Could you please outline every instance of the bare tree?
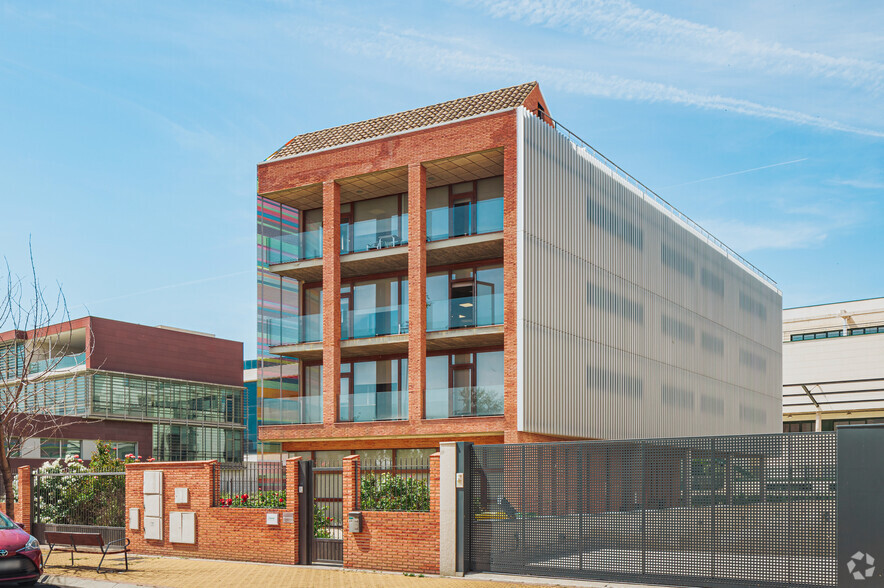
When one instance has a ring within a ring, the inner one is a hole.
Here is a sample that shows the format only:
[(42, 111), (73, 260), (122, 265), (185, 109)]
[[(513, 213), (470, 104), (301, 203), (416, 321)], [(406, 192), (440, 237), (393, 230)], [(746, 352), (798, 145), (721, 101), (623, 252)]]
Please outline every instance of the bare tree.
[(14, 473), (10, 466), (10, 458), (20, 451), (24, 440), (58, 433), (64, 427), (76, 420), (65, 416), (77, 413), (77, 402), (86, 403), (85, 394), (75, 395), (81, 370), (91, 352), (91, 332), (87, 335), (84, 328), (75, 331), (60, 284), (48, 289), (39, 281), (30, 245), (30, 272), (26, 277), (14, 274), (6, 260), (6, 286), (0, 299), (0, 475), (6, 495), (6, 513), (14, 517)]

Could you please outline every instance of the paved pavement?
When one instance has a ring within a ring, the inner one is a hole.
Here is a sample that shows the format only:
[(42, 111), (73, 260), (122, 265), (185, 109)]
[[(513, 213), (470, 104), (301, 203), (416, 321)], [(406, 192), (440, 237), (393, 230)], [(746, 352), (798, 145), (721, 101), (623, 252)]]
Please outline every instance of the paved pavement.
[[(601, 582), (578, 582), (484, 574), (470, 575), (464, 578), (449, 578), (409, 576), (399, 573), (363, 572), (318, 566), (293, 566), (164, 557), (129, 556), (130, 570), (117, 573), (96, 573), (96, 567), (101, 555), (78, 553), (71, 567), (69, 554), (54, 554), (41, 582), (42, 586), (70, 586), (80, 588), (131, 588), (147, 586), (170, 588), (272, 587), (276, 586), (330, 588), (507, 588), (528, 587), (535, 588), (539, 585), (590, 588), (639, 588), (638, 585)], [(108, 556), (103, 567), (124, 569), (122, 556)]]

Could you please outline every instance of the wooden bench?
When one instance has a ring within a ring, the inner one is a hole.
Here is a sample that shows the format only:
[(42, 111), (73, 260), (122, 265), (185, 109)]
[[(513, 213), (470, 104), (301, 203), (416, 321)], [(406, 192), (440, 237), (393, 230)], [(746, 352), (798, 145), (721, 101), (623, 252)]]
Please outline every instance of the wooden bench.
[[(103, 555), (96, 570), (101, 574), (101, 566), (106, 555), (124, 553), (125, 568), (128, 572), (128, 548), (130, 540), (125, 538), (105, 543), (100, 533), (67, 532), (45, 532), (45, 539), (50, 548), (43, 565), (46, 564), (53, 551), (71, 552), (71, 565), (74, 565), (74, 553), (89, 553), (88, 549), (98, 548)], [(87, 548), (87, 551), (82, 551), (78, 548)]]

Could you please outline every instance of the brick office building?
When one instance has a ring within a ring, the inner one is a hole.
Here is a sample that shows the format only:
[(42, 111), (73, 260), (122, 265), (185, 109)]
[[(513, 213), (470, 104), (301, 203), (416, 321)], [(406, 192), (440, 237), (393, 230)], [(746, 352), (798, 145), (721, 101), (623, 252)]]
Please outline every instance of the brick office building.
[(260, 439), (287, 452), (332, 458), (355, 451), (393, 460), (392, 451), (427, 452), (450, 440), (492, 443), (583, 438), (618, 438), (778, 431), (779, 427), (781, 362), (779, 330), (782, 295), (769, 278), (555, 123), (536, 82), (295, 137), (258, 166), (259, 254), (259, 385), (262, 390)]
[(29, 354), (34, 358), (29, 367), (29, 379), (36, 392), (29, 394), (54, 414), (64, 416), (61, 430), (42, 432), (41, 436), (21, 439), (11, 432), (18, 447), (12, 466), (41, 464), (46, 460), (76, 454), (88, 459), (99, 440), (112, 442), (120, 458), (128, 452), (161, 460), (201, 460), (242, 461), (243, 452), (243, 396), (242, 343), (167, 327), (151, 327), (94, 317), (84, 317), (33, 332), (11, 331), (0, 334), (0, 369), (5, 381), (13, 385)]

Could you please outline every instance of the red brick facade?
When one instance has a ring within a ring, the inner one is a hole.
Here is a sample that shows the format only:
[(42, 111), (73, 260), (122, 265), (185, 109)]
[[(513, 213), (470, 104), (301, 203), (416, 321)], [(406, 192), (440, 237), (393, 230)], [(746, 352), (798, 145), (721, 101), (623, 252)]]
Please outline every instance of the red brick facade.
[[(139, 530), (127, 529), (127, 536), (131, 541), (131, 549), (135, 553), (287, 564), (298, 563), (298, 458), (286, 461), (287, 501), (284, 509), (214, 507), (218, 466), (216, 461), (145, 463), (128, 464), (126, 470), (126, 522), (129, 527), (129, 508), (139, 508)], [(163, 474), (163, 515), (164, 527), (162, 540), (148, 540), (144, 538), (143, 471), (161, 470)], [(174, 511), (194, 512), (196, 520), (196, 542), (192, 544), (171, 543), (169, 539), (169, 513)], [(190, 501), (186, 504), (175, 504), (174, 488), (188, 487)], [(266, 525), (267, 512), (279, 513), (279, 525)], [(283, 512), (293, 512), (294, 521), (290, 523), (283, 522)]]
[(20, 466), (17, 471), (18, 477), (18, 494), (19, 500), (14, 502), (14, 513), (7, 513), (5, 501), (0, 502), (0, 511), (8, 515), (15, 521), (23, 524), (24, 528), (27, 532), (31, 532), (31, 471), (29, 467), (25, 466)]
[[(430, 455), (430, 512), (394, 512), (362, 511), (362, 533), (350, 533), (344, 525), (344, 567), (351, 568), (417, 573), (438, 574), (440, 553), (439, 454)], [(360, 486), (358, 455), (344, 458), (343, 495), (345, 517), (349, 511), (358, 511), (357, 493)]]

